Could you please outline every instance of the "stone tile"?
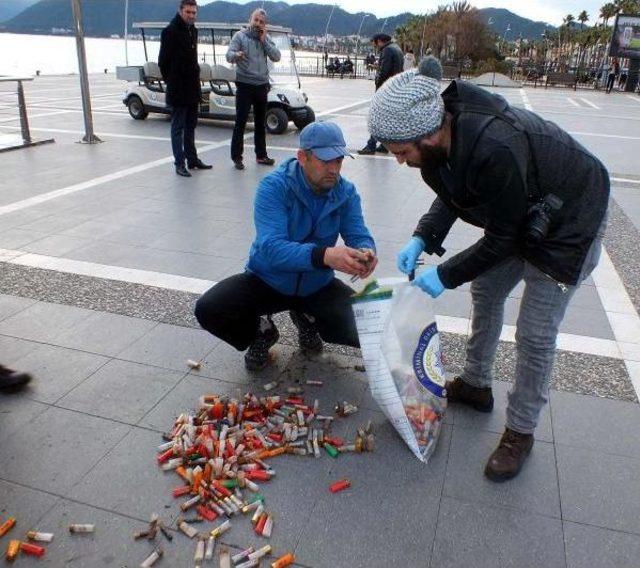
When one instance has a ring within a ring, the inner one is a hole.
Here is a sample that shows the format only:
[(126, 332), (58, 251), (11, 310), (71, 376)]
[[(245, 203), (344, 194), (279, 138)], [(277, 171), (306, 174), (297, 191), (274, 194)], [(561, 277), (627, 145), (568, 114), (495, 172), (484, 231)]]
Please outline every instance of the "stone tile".
[(29, 428), (23, 428), (2, 440), (2, 452), (6, 456), (3, 460), (2, 477), (8, 481), (15, 481), (33, 488), (55, 493), (62, 493), (73, 487), (128, 431), (128, 426), (65, 410), (51, 407), (29, 423)]
[(36, 300), (28, 298), (0, 294), (0, 320), (3, 320), (23, 310), (36, 303)]
[(185, 373), (119, 360), (112, 360), (62, 399), (57, 404), (62, 407), (132, 424), (136, 423), (175, 386)]
[(90, 310), (50, 303), (39, 302), (0, 322), (0, 333), (6, 335), (43, 342), (53, 342), (60, 333), (76, 325), (91, 314)]
[(115, 356), (153, 329), (157, 324), (153, 321), (102, 312), (95, 312), (76, 325), (62, 333), (56, 338), (55, 343), (62, 346), (109, 356)]
[[(130, 566), (138, 566), (151, 552), (155, 547), (160, 546), (165, 552), (162, 562), (170, 566), (191, 566), (195, 544), (187, 543), (186, 539), (174, 538), (173, 543), (168, 543), (159, 536), (153, 541), (142, 540), (133, 542), (132, 533), (147, 527), (145, 523), (107, 511), (62, 499), (42, 520), (42, 527), (56, 535), (51, 543), (47, 545), (47, 554), (36, 562), (40, 565), (55, 567), (80, 565), (88, 567), (107, 566), (115, 567)], [(70, 534), (67, 527), (73, 523), (86, 523), (95, 524), (95, 534)], [(163, 519), (168, 520), (164, 511), (157, 511)]]
[(637, 568), (640, 555), (640, 536), (603, 529), (587, 525), (573, 523), (564, 521), (564, 528), (567, 568), (582, 568), (586, 566), (597, 566), (601, 568)]
[(440, 505), (435, 542), (430, 566), (435, 567), (445, 566), (449, 568), (461, 567), (488, 568), (500, 567), (527, 568), (550, 567), (565, 568), (565, 562), (562, 525), (560, 520), (522, 512), (443, 497)]
[[(0, 441), (14, 433), (26, 428), (35, 420), (49, 409), (49, 406), (29, 399), (27, 389), (20, 392), (12, 394), (3, 394), (0, 398)], [(6, 450), (0, 444), (0, 455), (6, 456)], [(0, 479), (3, 475), (3, 471), (0, 469)]]
[[(369, 454), (347, 454), (329, 462), (328, 476), (296, 550), (297, 559), (301, 564), (321, 568), (347, 565), (352, 566), (422, 566), (427, 564), (436, 525), (436, 518), (446, 460), (448, 433), (444, 430), (443, 445), (437, 449), (432, 461), (427, 466), (413, 457), (382, 414), (376, 413), (376, 452)], [(341, 478), (349, 478), (353, 487), (343, 492), (332, 495), (328, 490), (328, 485)], [(357, 542), (358, 554), (353, 554), (353, 544)], [(380, 538), (382, 527), (386, 527), (385, 538)], [(379, 499), (371, 497), (378, 494)]]
[[(276, 380), (288, 366), (289, 361), (295, 350), (290, 346), (280, 342), (270, 349), (271, 359), (266, 368), (258, 372), (250, 372), (245, 369), (244, 358), (244, 352), (238, 351), (227, 343), (220, 342), (206, 355), (202, 370), (198, 371), (199, 376), (206, 376), (229, 382), (244, 384), (252, 384), (261, 390), (263, 384)], [(212, 340), (216, 341), (211, 335)]]
[(176, 417), (180, 414), (197, 408), (199, 397), (204, 394), (237, 395), (239, 388), (241, 395), (245, 393), (245, 388), (233, 383), (188, 374), (157, 404), (137, 423), (140, 426), (162, 432), (169, 431)]
[(174, 486), (183, 484), (176, 472), (163, 472), (156, 462), (157, 446), (163, 442), (159, 433), (138, 428), (134, 428), (110, 451), (97, 464), (89, 473), (65, 495), (74, 500), (142, 520), (147, 519), (154, 511), (167, 518), (180, 511), (178, 507), (179, 501), (172, 497), (171, 490)]
[(510, 507), (522, 511), (560, 518), (560, 504), (553, 445), (543, 442), (536, 442), (530, 455), (520, 474), (515, 478), (503, 483), (496, 483), (489, 480), (484, 476), (484, 467), (489, 456), (498, 445), (500, 434), (454, 427), (453, 437), (445, 482), (444, 495), (455, 498), (478, 502), (484, 504)]
[(640, 499), (640, 460), (633, 458), (603, 454), (599, 452), (576, 448), (556, 443), (557, 465), (562, 505), (563, 519), (636, 534), (640, 536)]
[(557, 442), (563, 444), (608, 454), (616, 454), (640, 459), (640, 440), (637, 435), (640, 430), (640, 404), (561, 392), (551, 391), (551, 402), (554, 430)]
[(2, 364), (10, 367), (14, 366), (16, 360), (17, 360), (40, 347), (39, 343), (7, 336), (0, 336), (0, 352), (2, 359)]
[(562, 333), (569, 333), (607, 339), (615, 339), (608, 317), (604, 309), (588, 309), (570, 305), (567, 309), (559, 331)]
[(37, 344), (36, 348), (23, 357), (15, 361), (16, 368), (31, 374), (33, 378), (26, 393), (32, 399), (47, 403), (53, 403), (65, 395), (106, 363), (108, 359), (98, 355), (50, 345)]
[(22, 250), (37, 254), (55, 256), (62, 256), (77, 248), (86, 245), (89, 241), (86, 239), (64, 235), (52, 235), (36, 240), (24, 246)]
[(44, 232), (37, 232), (30, 230), (26, 230), (22, 228), (12, 228), (7, 230), (0, 232), (0, 247), (6, 249), (21, 249), (27, 244), (44, 237), (48, 233)]
[(12, 516), (16, 518), (17, 524), (3, 540), (7, 542), (9, 538), (14, 539), (23, 539), (26, 531), (39, 529), (44, 532), (46, 528), (38, 526), (41, 518), (58, 502), (59, 498), (52, 495), (8, 482), (0, 481), (0, 519), (4, 522), (7, 518)]
[(174, 326), (166, 324), (158, 324), (154, 329), (119, 354), (118, 358), (180, 371), (188, 371), (187, 360), (201, 360), (220, 341), (206, 331)]
[[(483, 413), (461, 404), (450, 404), (447, 411), (451, 416), (454, 424), (458, 427), (473, 430), (485, 430), (502, 434), (505, 428), (506, 418), (506, 410), (508, 402), (508, 394), (514, 384), (503, 381), (493, 380), (494, 410), (490, 413)], [(553, 442), (553, 433), (551, 425), (551, 416), (548, 403), (542, 411), (535, 434), (536, 439), (548, 442)]]

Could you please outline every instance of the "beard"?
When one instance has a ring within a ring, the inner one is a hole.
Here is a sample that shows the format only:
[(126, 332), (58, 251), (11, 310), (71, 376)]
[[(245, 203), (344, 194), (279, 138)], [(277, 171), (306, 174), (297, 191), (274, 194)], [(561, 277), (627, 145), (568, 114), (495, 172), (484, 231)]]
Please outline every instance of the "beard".
[(447, 154), (446, 149), (440, 146), (428, 146), (423, 143), (419, 143), (420, 153), (420, 164), (415, 165), (411, 163), (409, 165), (413, 167), (420, 167), (428, 169), (436, 169), (445, 164), (447, 160)]

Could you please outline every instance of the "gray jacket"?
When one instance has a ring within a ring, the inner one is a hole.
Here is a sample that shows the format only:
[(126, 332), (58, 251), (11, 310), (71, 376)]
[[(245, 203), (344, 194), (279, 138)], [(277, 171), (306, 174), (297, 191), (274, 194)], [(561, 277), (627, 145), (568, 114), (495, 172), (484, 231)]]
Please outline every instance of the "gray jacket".
[[(230, 43), (226, 56), (227, 62), (236, 64), (236, 81), (253, 85), (260, 85), (269, 83), (269, 71), (267, 63), (267, 57), (272, 61), (276, 62), (280, 60), (281, 56), (280, 52), (268, 35), (263, 43), (252, 33), (250, 29), (246, 28), (235, 33)], [(245, 58), (238, 59), (238, 52), (245, 53)]]

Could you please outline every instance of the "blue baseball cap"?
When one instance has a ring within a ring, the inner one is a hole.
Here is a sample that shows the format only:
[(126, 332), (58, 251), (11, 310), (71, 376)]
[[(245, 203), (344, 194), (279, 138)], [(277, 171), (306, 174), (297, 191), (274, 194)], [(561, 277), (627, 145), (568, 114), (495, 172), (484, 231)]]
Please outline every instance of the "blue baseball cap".
[(309, 150), (320, 160), (325, 161), (329, 161), (346, 156), (354, 157), (347, 152), (346, 145), (343, 134), (339, 126), (332, 122), (314, 122), (306, 126), (300, 133), (300, 148), (304, 150)]

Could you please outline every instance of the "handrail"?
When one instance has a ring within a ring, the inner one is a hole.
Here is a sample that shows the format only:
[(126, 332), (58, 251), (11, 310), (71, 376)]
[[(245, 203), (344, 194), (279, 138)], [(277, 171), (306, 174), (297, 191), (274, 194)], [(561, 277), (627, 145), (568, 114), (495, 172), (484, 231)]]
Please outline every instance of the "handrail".
[(33, 81), (33, 77), (25, 76), (26, 77), (14, 76), (0, 76), (0, 83), (13, 82), (17, 82), (17, 88), (18, 106), (20, 121), (22, 141), (22, 145), (11, 146), (3, 148), (0, 147), (0, 151), (3, 151), (46, 143), (53, 142), (55, 139), (48, 139), (40, 141), (34, 141), (31, 136), (28, 119), (26, 102), (24, 94), (23, 82), (29, 81)]

